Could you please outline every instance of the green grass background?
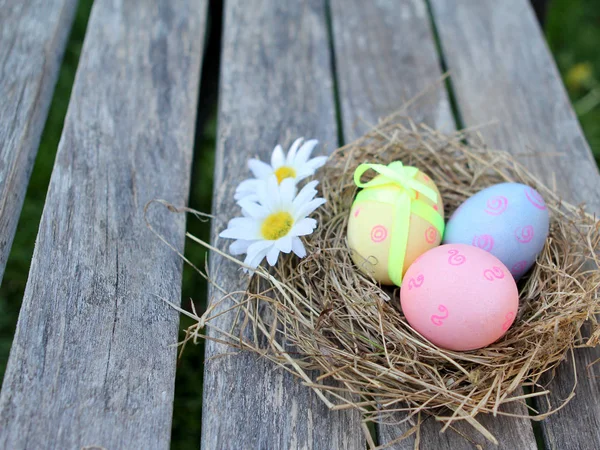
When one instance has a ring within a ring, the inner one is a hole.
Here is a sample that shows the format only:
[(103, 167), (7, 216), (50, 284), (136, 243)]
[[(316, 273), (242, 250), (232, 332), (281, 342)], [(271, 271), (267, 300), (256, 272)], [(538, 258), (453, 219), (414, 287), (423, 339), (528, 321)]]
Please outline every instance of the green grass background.
[(551, 0), (545, 25), (545, 30), (548, 43), (557, 63), (574, 107), (596, 160), (600, 164), (600, 0)]
[[(25, 201), (17, 232), (0, 290), (0, 379), (4, 372), (23, 294), (48, 185), (82, 45), (88, 18), (93, 0), (81, 0), (62, 66)], [(600, 161), (600, 0), (551, 0), (547, 12), (545, 28), (546, 37), (596, 160)], [(202, 364), (203, 346), (189, 346), (179, 364), (177, 374), (172, 447), (176, 449), (197, 448), (199, 443), (202, 387)], [(206, 102), (199, 112), (199, 131), (197, 136), (190, 199), (191, 206), (203, 211), (210, 211), (212, 187), (212, 171), (216, 138), (216, 100)], [(184, 271), (183, 301), (187, 306), (192, 297), (199, 310), (206, 301), (206, 284), (187, 267)], [(206, 224), (191, 220), (187, 227), (193, 233), (207, 240), (209, 231)], [(195, 262), (203, 264), (205, 252), (197, 246), (187, 245), (186, 252)], [(182, 318), (182, 329), (191, 323), (187, 318)]]

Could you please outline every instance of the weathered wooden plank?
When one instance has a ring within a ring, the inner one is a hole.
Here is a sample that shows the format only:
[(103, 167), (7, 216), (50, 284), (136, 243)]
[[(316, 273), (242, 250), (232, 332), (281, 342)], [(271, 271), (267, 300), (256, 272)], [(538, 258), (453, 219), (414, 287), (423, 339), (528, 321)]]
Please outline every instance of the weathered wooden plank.
[[(432, 9), (446, 60), (451, 73), (459, 110), (465, 126), (479, 125), (494, 120), (497, 124), (480, 130), (490, 145), (508, 150), (517, 155), (533, 151), (546, 156), (520, 157), (521, 161), (541, 178), (561, 192), (565, 200), (573, 202), (586, 202), (590, 211), (600, 212), (600, 178), (589, 149), (531, 8), (526, 0), (486, 1), (473, 2), (468, 0), (431, 0)], [(579, 378), (575, 399), (558, 413), (542, 423), (544, 438), (548, 447), (557, 449), (600, 448), (600, 394), (597, 379), (600, 374), (598, 366), (587, 365), (600, 357), (599, 350), (577, 350), (576, 355), (576, 366)], [(555, 406), (570, 393), (573, 382), (570, 363), (565, 363), (559, 369), (550, 387), (554, 392), (552, 399)]]
[(78, 0), (0, 0), (0, 278), (1, 282), (21, 210), (22, 205), (43, 129), (76, 6)]
[[(456, 129), (446, 90), (438, 85), (442, 76), (425, 0), (377, 0), (372, 2), (332, 0), (331, 5), (335, 53), (340, 90), (340, 101), (345, 139), (349, 140), (364, 132), (368, 123), (375, 124), (378, 118), (396, 111), (406, 102), (418, 96), (418, 100), (409, 103), (405, 112), (415, 120), (424, 122), (437, 129), (450, 131)], [(530, 421), (526, 420), (486, 417), (477, 418), (502, 442), (499, 448), (514, 449), (535, 449), (536, 445)], [(422, 448), (447, 448), (451, 449), (472, 448), (471, 444), (452, 430), (440, 435), (441, 424), (429, 419), (422, 426), (420, 437)], [(378, 427), (379, 444), (384, 445), (395, 441), (411, 427), (407, 424), (402, 425), (382, 425)], [(485, 446), (485, 438), (476, 432), (468, 425), (461, 424), (456, 428)], [(413, 448), (416, 439), (412, 437), (393, 444), (392, 448)], [(509, 410), (514, 413), (527, 414), (524, 406), (515, 404)]]
[[(174, 383), (178, 314), (156, 297), (163, 297), (176, 301), (180, 295), (182, 263), (179, 257), (158, 240), (144, 224), (144, 205), (158, 196), (182, 205), (187, 201), (205, 23), (205, 0), (97, 0), (94, 5), (41, 222), (28, 283), (0, 398), (0, 448), (94, 448), (163, 449), (169, 448)], [(150, 220), (177, 248), (182, 249), (186, 221), (157, 207), (150, 209)]]
[[(219, 125), (213, 205), (213, 212), (221, 219), (213, 229), (213, 239), (222, 229), (222, 224), (239, 212), (232, 197), (239, 181), (250, 176), (246, 168), (248, 158), (257, 155), (266, 161), (277, 142), (288, 146), (298, 136), (318, 138), (321, 142), (319, 149), (331, 150), (338, 147), (331, 66), (323, 0), (296, 2), (231, 0), (225, 3), (224, 35), (221, 67)], [(292, 376), (265, 360), (245, 352), (232, 354), (230, 348), (208, 340), (206, 344), (205, 379), (202, 432), (202, 447), (207, 449), (230, 448), (365, 448), (358, 413), (330, 412), (314, 393)], [(230, 292), (246, 288), (247, 280), (237, 266), (213, 253), (210, 258), (211, 274), (217, 283)], [(223, 315), (213, 323), (227, 330), (231, 323), (231, 315)], [(219, 239), (216, 244), (225, 250), (229, 243)], [(219, 298), (218, 292), (210, 291), (211, 302)]]
[(376, 0), (371, 2), (331, 0), (332, 29), (338, 80), (344, 139), (348, 142), (363, 134), (381, 118), (402, 109), (417, 122), (423, 122), (442, 130), (453, 130), (455, 126), (449, 101), (443, 85), (441, 71), (429, 21), (425, 0)]

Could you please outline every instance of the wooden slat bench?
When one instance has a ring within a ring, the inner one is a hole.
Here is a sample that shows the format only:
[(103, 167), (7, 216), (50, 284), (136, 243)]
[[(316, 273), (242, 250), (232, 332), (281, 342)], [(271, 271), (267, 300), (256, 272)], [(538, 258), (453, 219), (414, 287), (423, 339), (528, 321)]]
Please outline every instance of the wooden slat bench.
[[(143, 207), (149, 200), (163, 196), (181, 204), (187, 202), (207, 4), (204, 0), (97, 0), (94, 4), (47, 197), (26, 290), (0, 397), (0, 449), (21, 449), (102, 447), (108, 449), (144, 449), (167, 448), (170, 440), (176, 349), (170, 345), (177, 340), (178, 314), (155, 297), (176, 298), (180, 296), (182, 260), (159, 241), (145, 225)], [(184, 219), (154, 214), (153, 220), (169, 240), (182, 248), (185, 229)], [(58, 27), (40, 12), (38, 27)], [(9, 23), (1, 23), (2, 32), (10, 28)]]
[(4, 272), (30, 175), (52, 95), (71, 23), (75, 12), (76, 0), (42, 0), (21, 2), (2, 0), (0, 4), (0, 201), (0, 281)]
[[(168, 448), (170, 442), (178, 316), (157, 298), (178, 299), (181, 287), (182, 261), (145, 227), (143, 208), (150, 199), (163, 198), (180, 205), (187, 203), (207, 12), (207, 0), (95, 0), (43, 215), (28, 281), (0, 398), (0, 448)], [(317, 137), (327, 153), (363, 133), (371, 123), (419, 95), (406, 109), (415, 119), (446, 131), (494, 122), (480, 131), (491, 147), (507, 149), (572, 203), (586, 202), (589, 210), (600, 213), (600, 176), (527, 0), (311, 0), (288, 2), (273, 0), (224, 0), (213, 212), (213, 243), (224, 250), (228, 243), (215, 238), (235, 209), (233, 193), (238, 182), (247, 177), (246, 160), (253, 155), (266, 159), (277, 142), (288, 146), (296, 136)], [(218, 342), (206, 342), (201, 447), (206, 448), (271, 448), (362, 449), (367, 443), (356, 411), (329, 411), (312, 391), (288, 373), (250, 353), (236, 353)], [(0, 0), (0, 278), (8, 255), (76, 2), (72, 0)], [(542, 446), (549, 449), (600, 449), (600, 397), (597, 368), (589, 364), (600, 358), (599, 350), (579, 350), (574, 359), (579, 377), (576, 397), (560, 412), (539, 424)], [(472, 444), (452, 429), (440, 435), (441, 424), (427, 419), (418, 435), (399, 441), (407, 426), (377, 426), (374, 442), (394, 449), (424, 448), (449, 449), (494, 448), (479, 435)], [(524, 417), (481, 419), (505, 449), (538, 449), (533, 425), (523, 404), (504, 410)], [(150, 219), (163, 235), (182, 251), (186, 221), (159, 208), (149, 208)], [(245, 288), (237, 266), (212, 253), (209, 264), (218, 284), (231, 291)], [(551, 381), (554, 403), (569, 395), (573, 382), (568, 360)], [(225, 329), (232, 318), (222, 315), (216, 325)], [(445, 69), (451, 72), (448, 87), (440, 80)], [(209, 302), (219, 299), (218, 291), (209, 291)], [(546, 403), (532, 405), (543, 411)], [(546, 157), (523, 155), (534, 152)]]

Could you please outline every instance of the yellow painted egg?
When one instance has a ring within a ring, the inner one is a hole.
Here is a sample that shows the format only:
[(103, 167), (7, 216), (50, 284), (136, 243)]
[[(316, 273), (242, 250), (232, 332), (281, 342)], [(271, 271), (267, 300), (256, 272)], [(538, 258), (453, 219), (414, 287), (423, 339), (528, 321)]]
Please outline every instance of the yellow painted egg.
[[(441, 243), (444, 230), (444, 214), (442, 198), (437, 187), (428, 175), (413, 167), (403, 165), (398, 161), (387, 166), (377, 165), (366, 165), (359, 166), (355, 180), (358, 186), (364, 188), (358, 194), (351, 208), (347, 232), (348, 243), (354, 262), (361, 271), (371, 276), (380, 283), (388, 285), (395, 284), (400, 286), (404, 274), (410, 265), (422, 254)], [(360, 176), (369, 168), (381, 173), (368, 183), (360, 183)]]

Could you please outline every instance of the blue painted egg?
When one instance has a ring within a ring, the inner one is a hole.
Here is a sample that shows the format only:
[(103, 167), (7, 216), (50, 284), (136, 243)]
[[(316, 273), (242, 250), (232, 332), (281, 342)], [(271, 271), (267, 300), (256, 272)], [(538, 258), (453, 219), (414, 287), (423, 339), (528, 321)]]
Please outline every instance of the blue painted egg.
[(549, 232), (549, 213), (543, 198), (537, 191), (530, 187), (519, 183), (504, 183), (488, 187), (468, 199), (456, 210), (447, 223), (443, 244), (467, 244), (479, 247), (491, 253), (503, 262), (517, 281), (533, 264), (543, 248)]

